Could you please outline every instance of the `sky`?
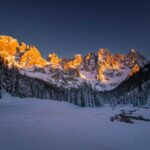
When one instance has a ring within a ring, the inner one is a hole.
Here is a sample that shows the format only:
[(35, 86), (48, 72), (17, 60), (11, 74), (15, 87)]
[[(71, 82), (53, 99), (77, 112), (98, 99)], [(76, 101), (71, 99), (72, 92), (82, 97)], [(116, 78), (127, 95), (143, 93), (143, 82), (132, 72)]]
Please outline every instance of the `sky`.
[(0, 35), (8, 35), (18, 39), (21, 43), (23, 40), (26, 44), (35, 45), (40, 51), (45, 58), (50, 53), (55, 52), (58, 56), (63, 57), (73, 57), (73, 55), (79, 53), (83, 55), (87, 54), (89, 52), (96, 52), (100, 48), (105, 47), (109, 49), (112, 53), (118, 52), (124, 54), (128, 53), (129, 50), (133, 48), (143, 54), (148, 58), (150, 58), (150, 0), (0, 0)]

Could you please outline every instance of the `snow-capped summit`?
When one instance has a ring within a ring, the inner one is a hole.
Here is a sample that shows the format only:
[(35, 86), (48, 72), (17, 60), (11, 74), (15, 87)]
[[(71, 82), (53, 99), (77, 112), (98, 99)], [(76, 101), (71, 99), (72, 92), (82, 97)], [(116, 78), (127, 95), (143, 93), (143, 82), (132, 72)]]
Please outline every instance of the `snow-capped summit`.
[(130, 49), (132, 50), (126, 55), (126, 60), (130, 62), (128, 63), (132, 63), (130, 64), (135, 63), (139, 63), (137, 64), (141, 67), (148, 62), (146, 58), (141, 54), (135, 50), (134, 49)]

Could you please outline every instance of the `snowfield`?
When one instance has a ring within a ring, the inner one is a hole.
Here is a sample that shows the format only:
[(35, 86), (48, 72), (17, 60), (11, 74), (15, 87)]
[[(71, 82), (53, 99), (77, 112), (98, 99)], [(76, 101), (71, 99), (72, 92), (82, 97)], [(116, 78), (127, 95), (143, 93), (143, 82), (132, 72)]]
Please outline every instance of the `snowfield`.
[(121, 109), (128, 110), (132, 110), (139, 109), (134, 113), (146, 117), (150, 118), (150, 109), (137, 108), (130, 106), (117, 106), (114, 110), (109, 106), (93, 108), (81, 108), (72, 104), (64, 102), (26, 98), (24, 99), (16, 98), (4, 93), (3, 97), (0, 101), (0, 150), (150, 150), (150, 122), (141, 121), (137, 121), (133, 124), (125, 123), (116, 121), (112, 122), (110, 121), (110, 117), (120, 112)]

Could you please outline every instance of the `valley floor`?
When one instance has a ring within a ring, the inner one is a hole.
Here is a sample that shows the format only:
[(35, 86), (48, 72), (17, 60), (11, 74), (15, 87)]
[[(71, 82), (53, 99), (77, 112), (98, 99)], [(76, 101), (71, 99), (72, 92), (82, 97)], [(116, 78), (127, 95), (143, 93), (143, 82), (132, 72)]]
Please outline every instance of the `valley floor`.
[(77, 106), (64, 102), (53, 101), (47, 100), (43, 100), (27, 98), (23, 99), (12, 97), (5, 93), (2, 99), (0, 99), (0, 150), (121, 150), (150, 150), (150, 122), (140, 121), (136, 121), (132, 124), (115, 121), (113, 122), (110, 121), (110, 117), (115, 115), (119, 113), (121, 109), (128, 110), (132, 110), (139, 109), (134, 113), (142, 116), (150, 118), (150, 109), (139, 108), (135, 108), (130, 106), (119, 106), (114, 109), (108, 106), (96, 108), (81, 108)]

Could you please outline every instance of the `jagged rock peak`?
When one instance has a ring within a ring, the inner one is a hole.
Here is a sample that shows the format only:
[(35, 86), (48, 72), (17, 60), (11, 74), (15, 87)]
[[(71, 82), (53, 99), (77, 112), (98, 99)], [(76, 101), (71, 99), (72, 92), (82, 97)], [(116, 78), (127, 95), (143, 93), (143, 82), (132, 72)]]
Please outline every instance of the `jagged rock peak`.
[(58, 67), (59, 65), (60, 67), (61, 60), (55, 53), (51, 53), (47, 56), (47, 60), (51, 65), (53, 69)]
[(82, 61), (83, 60), (81, 55), (80, 54), (76, 54), (73, 59), (71, 59), (65, 62), (64, 67), (65, 70), (71, 69), (75, 69), (79, 67), (81, 65)]
[(0, 36), (0, 54), (3, 58), (6, 63), (7, 60), (8, 65), (15, 65), (23, 67), (28, 67), (37, 65), (41, 66), (45, 66), (46, 64), (46, 62), (42, 57), (40, 53), (36, 47), (34, 46), (29, 46), (22, 42), (23, 43), (17, 43), (19, 42), (15, 39), (9, 36)]
[(97, 54), (93, 52), (89, 52), (85, 57), (86, 60), (93, 59), (94, 58), (95, 60), (96, 55)]
[(0, 41), (6, 42), (7, 43), (16, 42), (18, 41), (14, 38), (10, 36), (0, 35)]
[(57, 65), (60, 64), (61, 60), (55, 53), (50, 53), (47, 57), (47, 61), (53, 65)]
[(129, 57), (138, 57), (143, 56), (144, 58), (144, 56), (134, 49), (131, 49), (126, 56)]
[(33, 65), (41, 66), (45, 66), (46, 64), (46, 62), (42, 57), (40, 53), (36, 47), (34, 46), (29, 46), (25, 52), (20, 58), (19, 62), (25, 66), (26, 67), (35, 66)]
[(74, 59), (78, 58), (82, 58), (82, 55), (80, 54), (76, 54), (74, 57)]
[(16, 51), (16, 49), (19, 45), (16, 39), (13, 38), (9, 36), (0, 36), (0, 52), (4, 54), (3, 55), (7, 54), (8, 55), (15, 55)]
[(110, 51), (106, 48), (100, 48), (98, 51), (98, 55), (101, 55), (99, 54), (104, 55), (109, 55), (110, 53)]
[(142, 66), (148, 62), (146, 58), (141, 54), (135, 50), (133, 49), (132, 48), (126, 56), (126, 59), (130, 61), (130, 64), (136, 64), (136, 63), (140, 66)]
[(99, 61), (103, 61), (105, 59), (109, 57), (111, 57), (111, 55), (110, 51), (106, 48), (103, 48), (99, 49), (97, 53), (98, 59)]
[(135, 49), (131, 49), (131, 52), (134, 53), (137, 51)]
[(20, 42), (22, 43), (19, 43), (19, 47), (17, 48), (17, 52), (22, 53), (26, 51), (26, 50), (30, 47), (23, 42)]

